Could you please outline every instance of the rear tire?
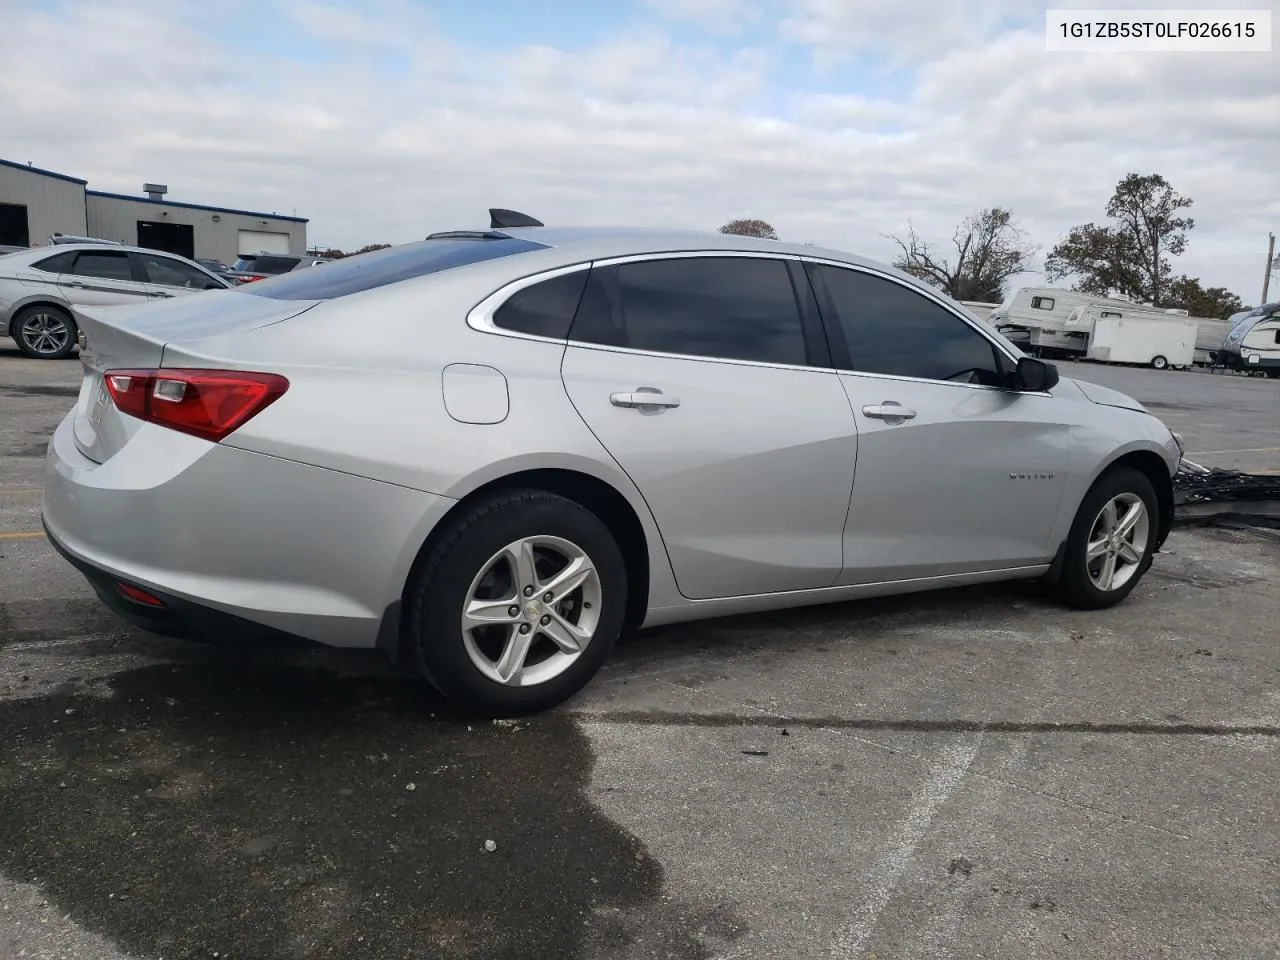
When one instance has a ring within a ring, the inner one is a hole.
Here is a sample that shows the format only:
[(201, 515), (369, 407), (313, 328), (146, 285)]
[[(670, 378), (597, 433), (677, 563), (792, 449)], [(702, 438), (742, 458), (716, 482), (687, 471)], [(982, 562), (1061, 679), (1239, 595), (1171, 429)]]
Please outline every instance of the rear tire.
[(1158, 500), (1150, 480), (1137, 469), (1119, 466), (1098, 479), (1083, 500), (1068, 535), (1061, 574), (1056, 590), (1058, 598), (1067, 605), (1080, 609), (1102, 609), (1119, 603), (1130, 593), (1151, 565), (1160, 520)]
[(1164, 370), (1169, 366), (1167, 358), (1162, 355), (1156, 355), (1151, 361), (1151, 366), (1158, 370)]
[(624, 626), (629, 578), (621, 550), (604, 522), (580, 504), (543, 490), (506, 492), (476, 504), (448, 523), (407, 588), (406, 642), (418, 669), (458, 710), (486, 717), (514, 716), (545, 710), (566, 700), (585, 686), (605, 662)]
[(76, 347), (77, 337), (77, 326), (69, 313), (58, 307), (40, 304), (24, 308), (15, 315), (10, 326), (11, 334), (21, 352), (26, 356), (37, 359), (63, 359), (70, 356)]

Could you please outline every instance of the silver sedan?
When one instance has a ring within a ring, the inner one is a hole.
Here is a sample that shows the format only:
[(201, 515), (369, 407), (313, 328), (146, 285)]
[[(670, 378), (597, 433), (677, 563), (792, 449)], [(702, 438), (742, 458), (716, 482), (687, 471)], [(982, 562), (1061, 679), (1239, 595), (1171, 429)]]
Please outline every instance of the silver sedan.
[(341, 647), (373, 647), (416, 670), (463, 709), (493, 716), (541, 710), (572, 696), (597, 672), (626, 628), (999, 580), (1040, 579), (1067, 605), (1097, 609), (1122, 601), (1146, 571), (1169, 531), (1179, 440), (1137, 402), (1025, 356), (957, 304), (895, 269), (833, 250), (717, 234), (531, 227), (455, 232), (221, 292), (101, 314), (84, 307), (84, 376), (79, 400), (50, 441), (43, 515), (48, 536), (112, 609), (151, 631), (216, 641), (302, 640)]
[(11, 336), (25, 355), (42, 359), (60, 359), (71, 355), (77, 342), (76, 308), (137, 304), (149, 300), (173, 298), (212, 289), (224, 290), (235, 284), (178, 255), (142, 248), (100, 243), (65, 243), (13, 253), (0, 257), (0, 336)]

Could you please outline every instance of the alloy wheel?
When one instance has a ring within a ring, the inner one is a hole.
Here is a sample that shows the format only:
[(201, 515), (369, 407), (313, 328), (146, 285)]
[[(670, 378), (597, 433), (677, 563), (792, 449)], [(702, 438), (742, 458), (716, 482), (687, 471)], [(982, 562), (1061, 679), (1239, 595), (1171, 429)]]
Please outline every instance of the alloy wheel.
[(486, 562), (472, 582), (465, 599), (460, 622), (465, 648), (472, 663), (486, 678), (505, 686), (525, 687), (545, 683), (567, 670), (581, 655), (591, 641), (600, 618), (602, 591), (599, 573), (587, 553), (567, 539), (549, 536), (534, 536), (516, 540), (501, 549)]
[(1138, 574), (1150, 537), (1150, 517), (1143, 499), (1134, 493), (1121, 493), (1107, 502), (1097, 516), (1091, 528), (1086, 551), (1086, 565), (1090, 581), (1099, 591), (1110, 592), (1122, 587)]
[(71, 335), (69, 325), (61, 316), (47, 311), (38, 311), (27, 317), (22, 324), (19, 333), (24, 344), (34, 353), (42, 355), (55, 355), (65, 350), (69, 344)]

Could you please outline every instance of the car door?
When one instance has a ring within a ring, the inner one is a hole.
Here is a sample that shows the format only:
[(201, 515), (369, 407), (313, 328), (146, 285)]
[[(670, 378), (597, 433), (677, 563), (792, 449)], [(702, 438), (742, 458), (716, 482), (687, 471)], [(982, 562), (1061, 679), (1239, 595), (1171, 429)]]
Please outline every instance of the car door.
[(961, 314), (903, 281), (868, 270), (826, 263), (807, 265), (821, 304), (835, 359), (859, 428), (859, 456), (844, 538), (845, 567), (838, 582), (843, 585), (951, 575), (1041, 564), (1051, 555), (1050, 536), (1063, 495), (1071, 432), (1064, 405), (1051, 395), (1018, 392), (1008, 387), (1016, 362)]
[(128, 251), (103, 248), (78, 251), (70, 267), (58, 277), (58, 287), (71, 304), (86, 306), (109, 306), (144, 302), (150, 294), (147, 285), (135, 274)]
[(577, 411), (643, 495), (658, 522), (680, 592), (695, 599), (757, 594), (829, 586), (842, 568), (842, 535), (857, 452), (857, 436), (848, 400), (831, 368), (811, 292), (797, 259), (717, 253), (636, 258), (593, 266), (572, 326), (562, 368), (564, 386)]
[(220, 280), (191, 264), (161, 254), (133, 253), (141, 269), (141, 275), (146, 281), (149, 295), (155, 298), (162, 298), (188, 295), (210, 289), (226, 289)]

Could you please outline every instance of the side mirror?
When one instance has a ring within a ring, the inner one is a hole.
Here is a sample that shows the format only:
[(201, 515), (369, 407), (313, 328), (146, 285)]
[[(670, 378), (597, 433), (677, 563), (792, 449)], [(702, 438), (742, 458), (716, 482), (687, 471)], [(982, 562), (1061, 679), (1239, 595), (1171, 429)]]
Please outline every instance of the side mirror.
[(210, 282), (205, 285), (203, 289), (208, 290), (215, 290), (226, 289), (226, 286), (223, 284)]
[(1059, 373), (1056, 366), (1034, 358), (1023, 357), (1018, 359), (1014, 380), (1014, 386), (1016, 390), (1028, 392), (1044, 392), (1053, 388), (1059, 381)]

